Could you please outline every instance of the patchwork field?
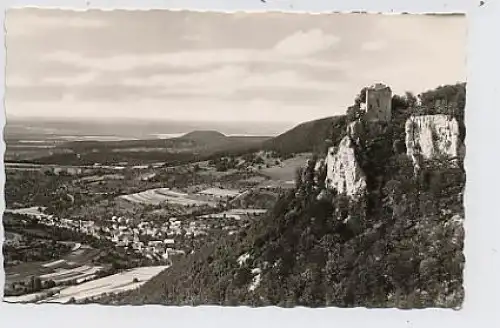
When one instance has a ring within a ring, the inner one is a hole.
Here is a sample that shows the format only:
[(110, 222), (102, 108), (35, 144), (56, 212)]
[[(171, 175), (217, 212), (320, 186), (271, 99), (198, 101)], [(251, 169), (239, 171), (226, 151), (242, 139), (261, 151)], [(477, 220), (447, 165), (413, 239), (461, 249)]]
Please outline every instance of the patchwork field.
[[(4, 301), (8, 303), (30, 303), (35, 302), (39, 299), (43, 297), (50, 290), (46, 290), (41, 292), (29, 294), (22, 295), (20, 296), (16, 296), (4, 297), (3, 300)], [(61, 289), (62, 288), (59, 288), (55, 289), (51, 289), (50, 292), (53, 292)]]
[(71, 253), (60, 259), (49, 262), (39, 262), (23, 263), (13, 267), (5, 268), (6, 279), (6, 283), (10, 283), (18, 281), (24, 281), (28, 279), (32, 276), (40, 277), (41, 281), (50, 280), (57, 282), (62, 282), (75, 279), (81, 281), (92, 277), (101, 267), (88, 265), (92, 259), (98, 255), (99, 251), (87, 246), (82, 246), (75, 244)]
[(17, 214), (21, 215), (34, 216), (44, 216), (46, 215), (39, 210), (45, 210), (45, 208), (33, 207), (29, 207), (29, 208), (9, 209), (5, 209), (5, 213)]
[(207, 195), (217, 197), (235, 197), (241, 194), (238, 190), (226, 189), (214, 188), (210, 188), (199, 192), (199, 194), (203, 195)]
[(67, 282), (68, 281), (74, 280), (78, 283), (88, 279), (94, 278), (98, 271), (103, 268), (99, 266), (92, 266), (84, 265), (75, 268), (69, 269), (60, 269), (53, 273), (42, 275), (39, 277), (43, 280), (52, 280), (57, 283)]
[(237, 221), (242, 219), (242, 217), (246, 217), (260, 215), (267, 213), (267, 209), (233, 209), (215, 214), (211, 214), (200, 216), (200, 218), (232, 218)]
[(42, 292), (12, 297), (5, 297), (4, 302), (14, 303), (31, 302), (38, 301), (38, 303), (66, 303), (72, 299), (77, 301), (89, 298), (97, 297), (105, 293), (117, 293), (135, 289), (139, 287), (152, 278), (169, 267), (167, 266), (153, 266), (151, 267), (141, 267), (125, 271), (121, 273), (90, 281), (74, 286), (53, 288)]
[(171, 190), (167, 188), (159, 188), (157, 189), (151, 189), (138, 193), (127, 195), (123, 195), (119, 197), (133, 203), (137, 203), (157, 205), (166, 202), (179, 205), (186, 206), (201, 206), (205, 205), (212, 206), (216, 206), (216, 202), (201, 199), (197, 199), (195, 195), (191, 195), (183, 193), (176, 192)]
[(104, 293), (116, 293), (134, 289), (139, 287), (153, 277), (169, 267), (167, 266), (155, 266), (153, 267), (142, 267), (133, 269), (117, 274), (87, 282), (76, 286), (72, 286), (64, 289), (54, 296), (42, 301), (42, 302), (57, 303), (66, 303), (73, 297), (76, 301), (99, 296)]
[(119, 174), (105, 174), (107, 175), (97, 176), (99, 175), (87, 176), (80, 179), (81, 182), (94, 182), (110, 180), (123, 180), (125, 177), (123, 175)]

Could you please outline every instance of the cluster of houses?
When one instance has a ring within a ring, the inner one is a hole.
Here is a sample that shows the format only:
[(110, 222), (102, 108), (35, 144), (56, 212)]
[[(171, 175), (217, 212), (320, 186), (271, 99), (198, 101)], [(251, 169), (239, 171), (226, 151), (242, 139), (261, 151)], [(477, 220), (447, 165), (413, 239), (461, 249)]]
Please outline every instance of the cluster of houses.
[(104, 233), (119, 247), (129, 247), (143, 254), (150, 259), (167, 259), (172, 255), (184, 254), (184, 250), (175, 249), (175, 239), (171, 237), (182, 235), (188, 235), (192, 234), (196, 236), (205, 232), (195, 227), (183, 228), (180, 220), (175, 218), (171, 218), (166, 222), (162, 224), (158, 224), (151, 221), (142, 221), (136, 225), (131, 219), (113, 216), (111, 219), (112, 226), (103, 228)]
[(189, 239), (207, 235), (210, 225), (208, 220), (182, 221), (176, 218), (170, 218), (167, 222), (159, 223), (151, 221), (142, 221), (136, 224), (133, 219), (113, 216), (108, 225), (102, 226), (97, 224), (91, 220), (80, 220), (60, 219), (52, 215), (48, 215), (40, 213), (23, 213), (37, 219), (39, 223), (48, 226), (54, 226), (80, 232), (81, 233), (92, 236), (98, 239), (104, 238), (110, 240), (118, 247), (130, 248), (153, 260), (165, 260), (174, 255), (184, 254), (185, 250), (179, 249), (183, 246), (176, 243), (176, 239)]
[[(211, 229), (231, 230), (229, 234), (233, 233), (238, 229), (236, 222), (248, 217), (254, 217), (264, 214), (267, 210), (257, 209), (234, 209), (215, 214), (201, 215), (192, 220), (183, 220), (173, 217), (163, 222), (141, 220), (140, 222), (131, 218), (114, 216), (108, 221), (98, 224), (91, 220), (78, 220), (62, 219), (43, 213), (43, 209), (17, 210), (17, 213), (35, 217), (40, 224), (73, 230), (100, 239), (108, 239), (118, 247), (132, 249), (150, 259), (160, 261), (165, 260), (174, 255), (184, 254), (186, 249), (191, 248), (184, 243), (207, 235)], [(232, 198), (238, 195), (238, 191), (214, 188), (204, 190), (203, 194), (207, 197), (223, 198), (228, 197)]]
[[(193, 225), (183, 230), (181, 226), (181, 221), (173, 218), (163, 225), (156, 227), (153, 222), (143, 221), (136, 225), (131, 219), (118, 217), (112, 217), (110, 226), (101, 226), (90, 220), (80, 220), (60, 219), (52, 215), (48, 215), (41, 213), (22, 213), (36, 218), (39, 223), (48, 226), (53, 226), (75, 231), (92, 236), (98, 239), (104, 238), (110, 240), (118, 247), (129, 247), (151, 259), (167, 259), (171, 255), (184, 254), (184, 250), (174, 249), (175, 241), (173, 238), (159, 238), (162, 236), (169, 236), (180, 235), (184, 232), (187, 235), (191, 234), (195, 236), (206, 233)], [(140, 241), (146, 239), (148, 242)]]

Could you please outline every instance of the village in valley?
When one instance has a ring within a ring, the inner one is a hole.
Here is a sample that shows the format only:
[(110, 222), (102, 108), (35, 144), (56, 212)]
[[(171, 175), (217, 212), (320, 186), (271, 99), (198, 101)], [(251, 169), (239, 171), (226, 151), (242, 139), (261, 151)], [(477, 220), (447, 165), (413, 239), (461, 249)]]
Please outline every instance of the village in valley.
[[(130, 166), (118, 165), (67, 166), (61, 165), (7, 164), (7, 191), (9, 207), (4, 213), (4, 224), (6, 231), (5, 251), (6, 282), (5, 295), (7, 301), (20, 302), (85, 302), (107, 293), (136, 288), (163, 269), (175, 264), (177, 258), (191, 254), (223, 235), (231, 235), (240, 231), (266, 214), (282, 191), (293, 188), (295, 169), (304, 164), (308, 157), (307, 153), (281, 158), (274, 152), (259, 151), (254, 153), (168, 167), (163, 163)], [(42, 183), (46, 181), (53, 189), (23, 189), (25, 194), (11, 192), (16, 186), (10, 185), (16, 181), (27, 184), (29, 179)], [(113, 275), (130, 277), (124, 286), (123, 278), (116, 280), (117, 288), (94, 288), (89, 293), (86, 286), (111, 279)], [(41, 254), (36, 258), (27, 258), (28, 254), (35, 255), (37, 248)], [(186, 176), (190, 179), (182, 183), (176, 183)], [(221, 161), (229, 163), (228, 167), (221, 167)]]

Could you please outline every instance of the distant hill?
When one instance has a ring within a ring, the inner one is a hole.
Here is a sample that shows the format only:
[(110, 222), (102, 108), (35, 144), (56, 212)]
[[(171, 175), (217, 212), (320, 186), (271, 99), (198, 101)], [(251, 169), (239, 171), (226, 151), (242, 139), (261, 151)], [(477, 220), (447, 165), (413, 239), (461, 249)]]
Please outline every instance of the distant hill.
[(273, 150), (284, 154), (319, 151), (325, 143), (325, 136), (333, 136), (333, 143), (338, 143), (343, 136), (347, 120), (345, 115), (339, 115), (311, 121), (303, 123), (280, 135), (263, 143), (263, 148), (269, 150)]
[(184, 141), (190, 142), (199, 147), (210, 147), (211, 150), (216, 151), (233, 150), (246, 149), (249, 145), (259, 148), (261, 143), (270, 139), (272, 137), (264, 136), (227, 136), (217, 131), (209, 130), (197, 130), (186, 134), (178, 138), (170, 139), (173, 141), (186, 142)]
[(208, 156), (213, 156), (223, 152), (227, 153), (253, 151), (260, 149), (263, 142), (271, 138), (266, 136), (227, 136), (217, 131), (203, 130), (196, 130), (180, 137), (163, 139), (104, 141), (77, 141), (64, 143), (51, 150), (51, 153), (27, 160), (45, 164), (65, 164), (70, 165), (100, 163), (111, 164), (120, 162), (141, 163), (160, 161), (184, 161), (200, 160)]
[(227, 136), (217, 131), (209, 130), (196, 130), (198, 131), (193, 131), (186, 134), (176, 139), (193, 141), (199, 143), (206, 143), (206, 144), (226, 142), (229, 138)]
[(228, 136), (216, 130), (195, 130), (179, 137), (163, 139), (153, 139), (102, 141), (93, 140), (65, 142), (52, 149), (35, 149), (31, 153), (21, 152), (15, 147), (15, 140), (7, 143), (7, 159), (18, 161), (33, 161), (48, 164), (80, 164), (129, 162), (130, 163), (156, 161), (188, 161), (196, 156), (196, 159), (229, 155), (238, 155), (261, 150), (272, 150), (284, 155), (306, 152), (320, 152), (325, 150), (325, 136), (332, 136), (331, 142), (338, 143), (343, 136), (345, 129), (346, 119), (345, 115), (324, 118), (303, 123), (287, 131), (276, 137), (266, 136)]

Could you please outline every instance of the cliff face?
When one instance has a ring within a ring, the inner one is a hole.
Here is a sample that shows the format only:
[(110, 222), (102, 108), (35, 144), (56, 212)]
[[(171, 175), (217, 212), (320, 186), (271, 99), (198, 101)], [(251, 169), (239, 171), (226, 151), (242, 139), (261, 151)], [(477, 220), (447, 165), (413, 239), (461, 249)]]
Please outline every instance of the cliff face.
[(348, 135), (343, 138), (337, 147), (330, 147), (325, 161), (327, 173), (326, 182), (326, 186), (340, 194), (345, 194), (349, 196), (361, 195), (366, 189), (366, 177), (358, 163), (356, 156), (355, 140), (359, 140), (360, 127), (356, 122), (351, 124), (347, 127)]
[(407, 155), (412, 159), (416, 166), (420, 166), (420, 160), (425, 159), (431, 159), (441, 155), (450, 158), (462, 157), (461, 153), (462, 147), (460, 139), (459, 125), (456, 119), (445, 115), (426, 115), (422, 116), (414, 116), (409, 118), (405, 123)]
[[(438, 114), (434, 115), (412, 116), (405, 122), (405, 139), (407, 154), (412, 160), (416, 168), (420, 168), (422, 161), (442, 156), (449, 158), (463, 158), (464, 145), (461, 141), (458, 121), (450, 116)], [(329, 148), (325, 161), (326, 167), (326, 186), (340, 194), (345, 194), (352, 197), (366, 193), (366, 176), (359, 164), (355, 152), (363, 152), (363, 141), (366, 137), (366, 128), (370, 130), (372, 135), (376, 135), (381, 126), (374, 124), (366, 127), (359, 119), (347, 125), (347, 134), (336, 147)]]

